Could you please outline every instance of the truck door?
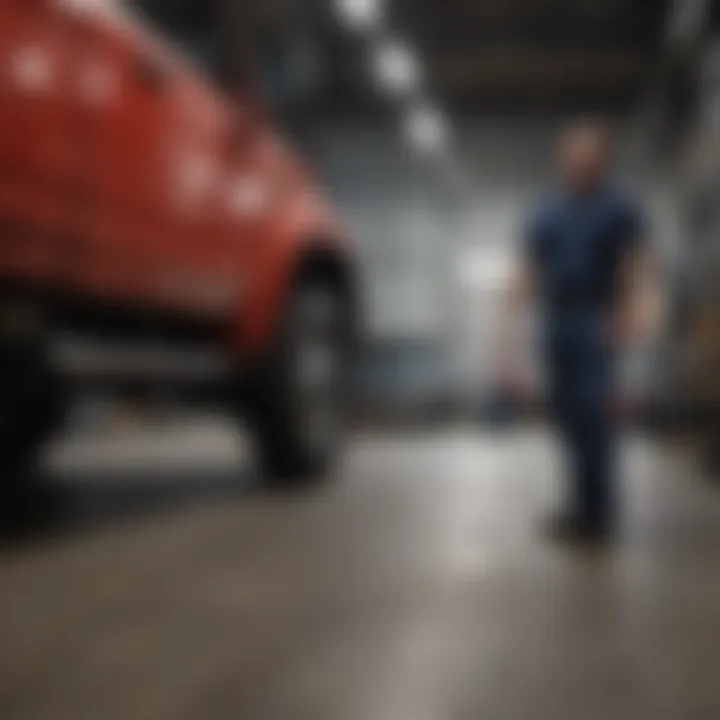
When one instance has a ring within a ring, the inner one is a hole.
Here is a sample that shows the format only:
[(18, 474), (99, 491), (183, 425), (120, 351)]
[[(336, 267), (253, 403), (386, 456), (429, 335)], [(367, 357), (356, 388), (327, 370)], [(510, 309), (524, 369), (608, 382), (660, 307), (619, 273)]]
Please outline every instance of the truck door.
[(85, 25), (85, 92), (87, 115), (88, 158), (86, 183), (91, 201), (87, 236), (91, 243), (90, 252), (85, 252), (83, 281), (122, 298), (131, 297), (183, 310), (220, 311), (233, 290), (228, 277), (233, 273), (232, 246), (224, 233), (218, 207), (229, 112), (225, 103), (183, 54), (183, 50), (130, 4), (103, 0), (93, 21)]
[(164, 185), (168, 170), (169, 152), (167, 137), (171, 125), (172, 59), (166, 56), (141, 23), (128, 13), (121, 3), (105, 0), (93, 2), (75, 0), (67, 4), (76, 16), (82, 56), (82, 69), (79, 81), (83, 112), (84, 173), (83, 181), (86, 210), (83, 237), (77, 248), (73, 270), (73, 283), (111, 299), (151, 301), (158, 291), (159, 274), (167, 259), (170, 245), (169, 204)]
[(54, 0), (3, 0), (0, 4), (0, 214), (3, 224), (0, 240), (0, 266), (15, 276), (37, 275), (46, 277), (55, 273), (59, 238), (73, 234), (77, 219), (76, 208), (78, 172), (81, 160), (78, 150), (78, 107), (74, 93), (77, 59), (71, 28)]
[(232, 174), (232, 114), (228, 103), (224, 102), (208, 81), (193, 73), (187, 73), (178, 84), (175, 107), (176, 117), (172, 134), (174, 170), (169, 179), (175, 222), (178, 226), (176, 258), (182, 262), (182, 268), (178, 267), (184, 300), (201, 312), (223, 313), (236, 302), (242, 284), (240, 258), (242, 247), (229, 223), (231, 197), (229, 191)]

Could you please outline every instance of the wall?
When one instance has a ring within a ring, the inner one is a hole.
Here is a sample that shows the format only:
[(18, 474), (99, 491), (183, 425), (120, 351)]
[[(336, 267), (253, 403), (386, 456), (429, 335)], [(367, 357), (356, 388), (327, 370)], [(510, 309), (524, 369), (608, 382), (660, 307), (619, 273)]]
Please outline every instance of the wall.
[[(324, 181), (358, 239), (360, 255), (366, 267), (366, 295), (372, 335), (385, 346), (382, 357), (399, 357), (408, 369), (413, 356), (412, 347), (422, 348), (422, 373), (403, 372), (402, 364), (377, 374), (394, 378), (390, 386), (400, 392), (403, 379), (412, 385), (411, 392), (435, 389), (452, 381), (455, 393), (478, 392), (492, 380), (496, 367), (495, 353), (499, 291), (514, 259), (527, 212), (553, 184), (553, 158), (558, 122), (487, 120), (457, 127), (453, 165), (419, 163), (410, 157), (393, 125), (329, 125), (317, 130), (313, 138), (312, 149)], [(624, 161), (619, 180), (643, 201), (652, 220), (654, 239), (665, 255), (672, 255), (678, 243), (676, 202), (669, 174), (656, 159), (643, 157), (632, 137), (619, 151)], [(387, 342), (408, 346), (411, 351), (387, 354)], [(455, 181), (451, 187), (446, 181), (450, 170)]]
[(322, 178), (348, 226), (357, 239), (360, 256), (368, 271), (365, 276), (367, 306), (372, 334), (379, 338), (435, 339), (441, 337), (449, 308), (443, 293), (449, 265), (445, 250), (448, 216), (431, 167), (414, 160), (406, 150), (395, 127), (390, 123), (369, 126), (357, 125), (331, 125), (317, 129), (312, 141), (312, 150)]
[(412, 404), (443, 394), (448, 378), (448, 359), (453, 339), (447, 328), (456, 305), (450, 296), (454, 269), (454, 252), (447, 246), (452, 239), (448, 230), (450, 218), (445, 196), (439, 187), (433, 168), (411, 156), (401, 141), (397, 127), (388, 122), (369, 125), (335, 124), (317, 128), (308, 142), (319, 173), (351, 233), (355, 236), (362, 266), (366, 318), (370, 339), (361, 382), (367, 396), (379, 401)]

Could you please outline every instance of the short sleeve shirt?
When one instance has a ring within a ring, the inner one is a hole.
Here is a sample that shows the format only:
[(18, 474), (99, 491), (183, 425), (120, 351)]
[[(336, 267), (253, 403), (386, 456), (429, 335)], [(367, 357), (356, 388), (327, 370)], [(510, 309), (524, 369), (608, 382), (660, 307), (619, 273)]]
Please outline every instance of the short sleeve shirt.
[(643, 218), (638, 207), (633, 202), (616, 191), (604, 190), (583, 197), (562, 197), (544, 203), (531, 219), (526, 235), (526, 249), (538, 276), (541, 289), (550, 311), (561, 312), (563, 308), (575, 305), (582, 305), (599, 310), (609, 309), (616, 298), (621, 264), (624, 257), (641, 243), (645, 235)]

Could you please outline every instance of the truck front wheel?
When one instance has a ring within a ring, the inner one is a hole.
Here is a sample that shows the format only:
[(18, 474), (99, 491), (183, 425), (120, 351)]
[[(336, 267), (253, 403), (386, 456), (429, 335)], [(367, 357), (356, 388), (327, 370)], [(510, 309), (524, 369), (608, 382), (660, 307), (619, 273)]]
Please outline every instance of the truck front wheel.
[(299, 284), (290, 295), (279, 333), (268, 362), (254, 375), (249, 410), (251, 429), (256, 439), (261, 473), (265, 483), (285, 485), (320, 481), (329, 475), (341, 453), (346, 433), (353, 353), (352, 333), (353, 321), (349, 304), (340, 290), (327, 282), (308, 280)]

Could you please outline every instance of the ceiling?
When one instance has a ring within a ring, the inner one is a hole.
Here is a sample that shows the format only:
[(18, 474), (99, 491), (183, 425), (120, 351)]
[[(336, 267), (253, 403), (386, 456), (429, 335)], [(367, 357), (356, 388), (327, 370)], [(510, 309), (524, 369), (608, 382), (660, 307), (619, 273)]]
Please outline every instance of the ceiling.
[(511, 105), (562, 103), (581, 104), (631, 102), (653, 74), (661, 44), (664, 21), (664, 3), (660, 0), (448, 0), (439, 4), (436, 0), (394, 0), (398, 20), (417, 41), (429, 67), (431, 81), (441, 97), (451, 104), (470, 107), (498, 104)]
[[(410, 42), (422, 60), (430, 92), (451, 108), (464, 111), (517, 108), (551, 109), (561, 105), (575, 108), (624, 107), (634, 102), (655, 73), (662, 49), (667, 3), (663, 0), (443, 0), (392, 0), (389, 32)], [(336, 70), (332, 79), (341, 97), (367, 97), (367, 71), (352, 44), (329, 36), (335, 55), (329, 65)], [(341, 30), (338, 37), (348, 39)]]
[(313, 81), (292, 99), (355, 112), (382, 108), (384, 100), (373, 85), (368, 59), (378, 36), (389, 36), (407, 41), (421, 61), (428, 94), (452, 110), (468, 112), (500, 109), (623, 108), (635, 103), (656, 73), (661, 56), (668, 0), (388, 0), (384, 26), (369, 38), (343, 27), (332, 7), (332, 0), (218, 0), (143, 0), (146, 4), (163, 5), (178, 18), (184, 6), (213, 7), (226, 42), (233, 53), (247, 40), (252, 39), (269, 75), (277, 81), (279, 67), (294, 83), (311, 50)]

